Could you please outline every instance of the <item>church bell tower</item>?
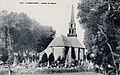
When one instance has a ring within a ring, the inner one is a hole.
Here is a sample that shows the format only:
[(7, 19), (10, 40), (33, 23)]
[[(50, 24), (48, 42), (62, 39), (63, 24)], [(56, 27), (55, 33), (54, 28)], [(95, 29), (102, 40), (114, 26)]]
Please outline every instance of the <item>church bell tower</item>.
[(66, 35), (69, 37), (77, 37), (76, 30), (76, 25), (74, 17), (74, 8), (72, 4), (72, 6), (71, 17), (69, 25), (69, 29), (68, 27), (69, 31), (70, 32)]

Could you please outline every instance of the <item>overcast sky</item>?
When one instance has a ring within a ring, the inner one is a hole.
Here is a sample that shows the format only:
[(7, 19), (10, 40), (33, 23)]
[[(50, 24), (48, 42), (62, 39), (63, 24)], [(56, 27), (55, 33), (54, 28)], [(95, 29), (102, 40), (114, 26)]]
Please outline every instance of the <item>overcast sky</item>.
[[(81, 0), (0, 0), (0, 11), (2, 10), (6, 10), (14, 12), (23, 12), (27, 14), (30, 18), (34, 19), (42, 25), (52, 26), (54, 29), (55, 31), (56, 29), (56, 36), (60, 36), (62, 34), (66, 36), (68, 32), (69, 22), (70, 22), (71, 12), (72, 4), (74, 4), (75, 19), (77, 27), (77, 33), (79, 41), (83, 44), (84, 36), (84, 32), (82, 28), (81, 29), (79, 22), (78, 24), (77, 14), (78, 10), (77, 9), (77, 3)], [(25, 3), (30, 2), (37, 2), (40, 4), (20, 4), (20, 2), (25, 2), (23, 3), (27, 2)], [(50, 4), (41, 4), (43, 3), (50, 3)], [(51, 1), (52, 3), (56, 3), (57, 4), (52, 4), (51, 5)]]

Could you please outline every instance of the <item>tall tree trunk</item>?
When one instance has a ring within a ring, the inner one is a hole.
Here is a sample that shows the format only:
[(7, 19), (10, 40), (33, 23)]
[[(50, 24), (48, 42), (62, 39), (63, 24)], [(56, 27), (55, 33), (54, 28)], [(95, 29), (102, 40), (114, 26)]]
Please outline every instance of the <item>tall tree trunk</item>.
[(112, 56), (114, 67), (115, 65), (116, 71), (116, 75), (118, 75), (117, 69), (117, 65), (116, 65), (114, 56), (113, 55), (113, 51), (111, 46), (107, 41), (108, 41), (108, 37), (107, 36), (103, 31), (103, 29), (99, 26), (101, 25), (97, 25), (103, 35), (105, 36), (106, 40), (106, 41), (105, 41), (109, 48)]
[(5, 27), (5, 47), (7, 50), (8, 46), (8, 29), (9, 28)]

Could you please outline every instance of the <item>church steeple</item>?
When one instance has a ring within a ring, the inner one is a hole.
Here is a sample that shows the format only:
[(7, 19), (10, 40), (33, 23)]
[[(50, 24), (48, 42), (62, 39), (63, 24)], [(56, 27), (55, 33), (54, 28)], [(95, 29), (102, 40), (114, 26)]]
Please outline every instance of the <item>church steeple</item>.
[(76, 25), (74, 17), (74, 8), (72, 4), (72, 6), (71, 17), (69, 25), (69, 33), (66, 35), (69, 37), (77, 37), (76, 30)]

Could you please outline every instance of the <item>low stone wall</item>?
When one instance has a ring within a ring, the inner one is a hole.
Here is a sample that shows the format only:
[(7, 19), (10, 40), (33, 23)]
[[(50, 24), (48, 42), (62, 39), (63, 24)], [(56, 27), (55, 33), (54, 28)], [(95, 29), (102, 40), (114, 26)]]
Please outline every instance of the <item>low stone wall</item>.
[(9, 70), (7, 69), (0, 69), (0, 75), (9, 75)]
[(45, 73), (49, 74), (54, 73), (62, 73), (75, 72), (80, 72), (82, 70), (73, 68), (72, 69), (70, 68), (52, 68), (50, 69), (44, 69), (42, 70), (38, 69), (34, 72), (36, 73), (40, 73), (44, 74)]
[[(83, 72), (88, 71), (80, 67), (78, 68), (37, 68), (33, 69), (29, 68), (25, 68), (19, 69), (19, 68), (11, 71), (11, 75), (14, 74), (12, 75), (26, 74), (47, 74), (60, 73), (65, 73), (78, 72)], [(10, 72), (6, 69), (7, 70), (0, 70), (0, 75), (8, 75), (9, 73)]]
[(35, 69), (24, 69), (16, 71), (13, 71), (13, 73), (18, 74), (47, 74), (60, 73), (64, 73), (77, 72), (81, 72), (86, 71), (88, 70), (84, 70), (80, 68), (37, 68)]

